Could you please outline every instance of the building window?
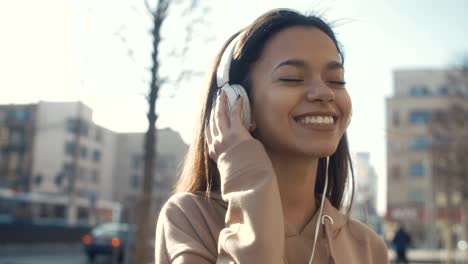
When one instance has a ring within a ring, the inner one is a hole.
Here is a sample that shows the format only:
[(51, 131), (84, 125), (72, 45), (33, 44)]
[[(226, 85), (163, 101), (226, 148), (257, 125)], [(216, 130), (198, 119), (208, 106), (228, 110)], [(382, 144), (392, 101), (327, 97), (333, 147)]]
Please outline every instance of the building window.
[(425, 150), (429, 148), (431, 144), (430, 138), (425, 136), (419, 136), (410, 139), (409, 146), (410, 150), (414, 151), (418, 151)]
[(73, 164), (69, 163), (65, 163), (63, 166), (63, 170), (64, 170), (66, 176), (71, 176), (73, 173)]
[(411, 111), (409, 114), (409, 119), (412, 124), (427, 124), (431, 119), (431, 112), (427, 111), (415, 110), (416, 111)]
[(7, 114), (7, 120), (14, 121), (12, 120), (21, 121), (26, 121), (31, 119), (31, 111), (28, 109), (16, 109), (14, 110), (10, 110)]
[(425, 168), (422, 162), (412, 162), (410, 165), (410, 175), (413, 176), (424, 176), (425, 174)]
[(434, 138), (434, 145), (443, 145), (447, 143), (447, 141), (446, 137), (445, 137), (441, 135), (435, 135)]
[(65, 145), (65, 153), (70, 156), (73, 157), (75, 156), (75, 150), (76, 146), (74, 142), (67, 142)]
[(130, 185), (134, 188), (138, 188), (139, 180), (138, 175), (134, 174), (135, 175), (130, 176)]
[(66, 127), (68, 132), (72, 133), (76, 133), (78, 125), (78, 120), (74, 119), (68, 119), (66, 123)]
[[(73, 157), (75, 157), (76, 146), (75, 142), (66, 142), (65, 147), (65, 153), (70, 156)], [(80, 146), (79, 149), (79, 157), (82, 157), (80, 158), (85, 159), (88, 155), (88, 151), (86, 147), (87, 146)]]
[(424, 192), (420, 191), (410, 191), (408, 194), (408, 200), (413, 204), (419, 204), (419, 205), (424, 203), (425, 199), (425, 197)]
[(11, 146), (15, 146), (24, 145), (24, 144), (26, 140), (26, 133), (24, 129), (20, 128), (15, 128), (17, 129), (11, 129), (9, 135), (9, 143)]
[(410, 88), (410, 96), (426, 96), (430, 94), (430, 91), (428, 87), (420, 85), (416, 86), (414, 86)]
[(391, 177), (396, 180), (399, 180), (401, 177), (401, 167), (398, 165), (393, 165), (391, 168)]
[(442, 86), (443, 87), (439, 87), (438, 92), (439, 95), (447, 95), (449, 94), (449, 90), (448, 87)]
[(394, 111), (392, 114), (392, 118), (393, 126), (396, 127), (400, 125), (400, 115), (398, 111)]
[(87, 122), (84, 120), (77, 119), (73, 118), (69, 118), (66, 122), (66, 127), (68, 132), (75, 134), (80, 130), (80, 132), (79, 134), (83, 136), (87, 136), (89, 131), (89, 127)]
[(85, 159), (87, 156), (87, 152), (88, 152), (86, 147), (84, 146), (80, 146), (80, 154), (81, 158)]
[(93, 153), (93, 159), (95, 162), (99, 162), (101, 159), (101, 152), (98, 150), (94, 150)]

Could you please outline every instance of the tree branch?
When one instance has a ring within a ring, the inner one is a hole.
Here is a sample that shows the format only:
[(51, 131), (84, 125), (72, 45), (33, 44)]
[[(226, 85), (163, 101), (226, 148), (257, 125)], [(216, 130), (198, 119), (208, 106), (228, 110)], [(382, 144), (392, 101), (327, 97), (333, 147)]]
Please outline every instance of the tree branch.
[(153, 10), (151, 8), (148, 2), (148, 0), (144, 0), (145, 7), (148, 13), (149, 15), (150, 13), (150, 16), (154, 19), (155, 14)]

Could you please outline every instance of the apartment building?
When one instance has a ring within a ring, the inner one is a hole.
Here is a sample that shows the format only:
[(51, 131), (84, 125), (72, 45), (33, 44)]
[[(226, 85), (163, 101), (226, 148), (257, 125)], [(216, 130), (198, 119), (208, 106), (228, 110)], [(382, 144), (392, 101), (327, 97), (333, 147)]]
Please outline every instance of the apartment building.
[[(142, 187), (143, 179), (143, 164), (144, 160), (143, 156), (142, 147), (144, 143), (144, 134), (138, 133), (124, 133), (118, 135), (118, 141), (116, 151), (116, 158), (115, 176), (114, 180), (116, 186), (128, 186), (128, 188), (114, 188), (113, 196), (115, 200), (121, 202), (126, 209), (131, 209), (125, 211), (123, 216), (125, 221), (134, 222), (133, 208), (135, 208), (138, 195)], [(155, 166), (155, 171), (152, 194), (153, 198), (153, 208), (152, 212), (157, 213), (163, 204), (170, 196), (176, 182), (179, 170), (188, 147), (183, 141), (179, 134), (168, 128), (159, 130), (156, 142), (157, 148), (157, 158)]]
[[(0, 188), (24, 192), (39, 193), (43, 195), (71, 197), (79, 201), (88, 200), (90, 204), (105, 201), (117, 202), (125, 206), (134, 206), (135, 195), (141, 188), (143, 169), (143, 151), (144, 133), (116, 133), (93, 122), (92, 109), (80, 102), (40, 102), (36, 104), (20, 105), (0, 105)], [(176, 178), (177, 168), (182, 161), (188, 147), (183, 141), (178, 133), (170, 129), (158, 130), (156, 171), (154, 187), (155, 200), (161, 204), (169, 195)]]
[(13, 189), (20, 191), (29, 191), (32, 183), (36, 182), (41, 179), (32, 178), (33, 151), (35, 122), (36, 105), (30, 104), (24, 105), (0, 105), (0, 186), (8, 186)]
[(377, 210), (378, 184), (378, 176), (371, 162), (369, 152), (358, 152), (353, 155), (353, 164), (355, 179), (355, 188), (354, 199), (351, 213), (353, 217), (370, 226), (379, 234), (383, 234), (383, 221), (382, 217), (378, 215)]
[[(394, 94), (386, 100), (387, 152), (387, 219), (405, 225), (412, 235), (415, 247), (437, 248), (443, 246), (444, 228), (449, 220), (452, 236), (454, 241), (462, 239), (461, 230), (463, 230), (462, 219), (463, 212), (462, 205), (450, 196), (461, 196), (461, 190), (456, 186), (451, 186), (449, 192), (443, 188), (450, 176), (434, 169), (437, 162), (431, 153), (434, 140), (430, 132), (430, 127), (433, 115), (437, 111), (447, 109), (455, 102), (464, 107), (468, 112), (468, 100), (462, 88), (449, 81), (453, 71), (445, 70), (396, 70), (394, 74)], [(451, 213), (447, 213), (447, 204), (451, 207)]]

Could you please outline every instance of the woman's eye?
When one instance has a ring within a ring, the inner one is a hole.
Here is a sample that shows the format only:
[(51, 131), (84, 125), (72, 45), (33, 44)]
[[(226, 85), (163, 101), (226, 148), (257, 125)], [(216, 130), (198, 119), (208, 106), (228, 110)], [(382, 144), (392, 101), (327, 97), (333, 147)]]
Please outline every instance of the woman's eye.
[(303, 79), (297, 78), (280, 78), (279, 80), (283, 82), (296, 83), (303, 82)]
[(347, 83), (344, 81), (329, 81), (330, 84), (341, 86), (343, 86)]

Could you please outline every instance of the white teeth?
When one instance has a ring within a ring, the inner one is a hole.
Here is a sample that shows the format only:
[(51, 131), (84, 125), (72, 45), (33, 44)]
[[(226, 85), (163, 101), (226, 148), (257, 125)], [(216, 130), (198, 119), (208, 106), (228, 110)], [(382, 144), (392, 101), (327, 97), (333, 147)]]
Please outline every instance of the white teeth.
[(315, 124), (322, 125), (326, 125), (333, 124), (334, 120), (333, 121), (333, 117), (329, 116), (305, 116), (307, 117), (303, 117), (298, 120), (300, 124), (307, 125)]

